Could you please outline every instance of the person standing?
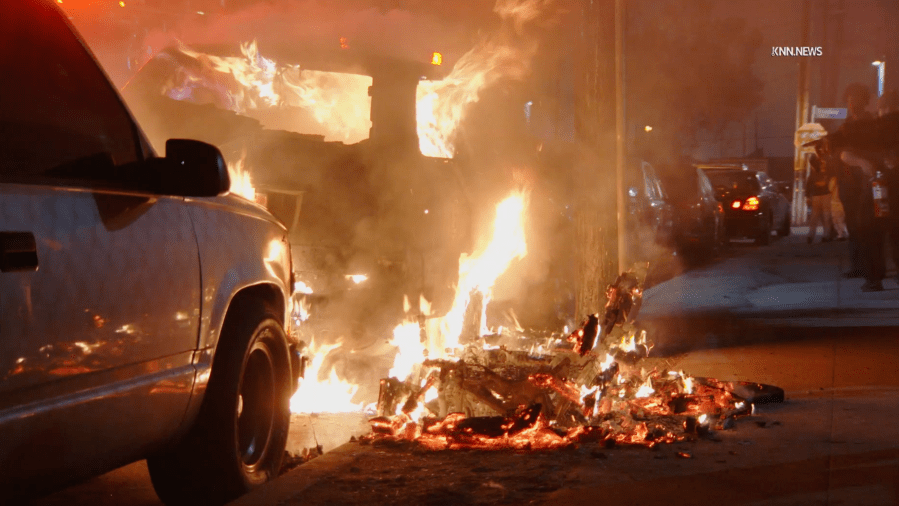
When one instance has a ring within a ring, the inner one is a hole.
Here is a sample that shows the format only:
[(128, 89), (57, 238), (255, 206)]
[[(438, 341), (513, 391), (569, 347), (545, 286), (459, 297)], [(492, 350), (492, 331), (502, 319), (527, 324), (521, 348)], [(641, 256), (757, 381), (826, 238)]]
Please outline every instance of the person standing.
[(874, 166), (869, 160), (849, 149), (843, 149), (840, 155), (842, 161), (848, 166), (851, 177), (855, 183), (859, 198), (856, 207), (853, 211), (854, 216), (850, 216), (847, 209), (847, 224), (855, 221), (855, 232), (850, 226), (850, 242), (853, 235), (857, 236), (857, 251), (862, 277), (866, 278), (861, 291), (880, 291), (884, 289), (882, 283), (885, 273), (885, 261), (884, 257), (885, 241), (885, 231), (883, 220), (875, 216), (875, 209), (871, 181), (874, 176)]
[(884, 177), (887, 187), (887, 200), (889, 207), (889, 212), (885, 222), (887, 244), (891, 250), (891, 256), (896, 270), (895, 279), (899, 283), (899, 148), (888, 151), (884, 159)]
[[(847, 163), (841, 148), (830, 150), (830, 142), (826, 142), (821, 145), (825, 156), (831, 156), (832, 168), (836, 178), (840, 202), (844, 210), (845, 223), (848, 234), (848, 245), (850, 266), (848, 271), (843, 273), (843, 277), (850, 278), (865, 277), (865, 272), (870, 271), (863, 256), (867, 251), (863, 244), (863, 236), (869, 228), (868, 223), (873, 221), (873, 204), (871, 204), (870, 219), (868, 219), (867, 205), (871, 198), (870, 176), (865, 174), (860, 166)], [(872, 118), (866, 108), (870, 102), (870, 93), (867, 87), (860, 83), (852, 83), (844, 90), (843, 99), (847, 106), (847, 118), (833, 137), (845, 137), (857, 122), (863, 122)]]
[(872, 117), (871, 113), (866, 111), (871, 99), (869, 88), (861, 83), (853, 83), (848, 85), (844, 92), (843, 99), (847, 106), (847, 117), (843, 125), (857, 121), (871, 119)]
[(832, 236), (831, 207), (831, 195), (829, 185), (830, 178), (819, 158), (813, 155), (810, 160), (811, 169), (806, 182), (806, 187), (811, 213), (807, 243), (813, 244), (819, 223), (823, 227), (822, 234), (822, 242), (829, 242)]
[(878, 117), (885, 119), (889, 114), (894, 121), (883, 121), (881, 125), (879, 135), (893, 144), (887, 150), (883, 160), (883, 180), (886, 184), (888, 212), (885, 219), (886, 237), (886, 242), (891, 252), (891, 256), (896, 270), (895, 279), (899, 283), (899, 122), (894, 119), (899, 112), (899, 93), (895, 89), (883, 94), (878, 101)]

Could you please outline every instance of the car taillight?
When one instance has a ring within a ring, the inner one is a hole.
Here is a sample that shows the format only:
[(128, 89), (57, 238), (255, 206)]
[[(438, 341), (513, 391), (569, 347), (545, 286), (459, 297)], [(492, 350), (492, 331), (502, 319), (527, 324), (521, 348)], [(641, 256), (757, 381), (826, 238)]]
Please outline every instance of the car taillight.
[(747, 198), (742, 207), (743, 211), (755, 211), (759, 209), (759, 201), (757, 197), (754, 196)]
[(739, 200), (735, 200), (731, 205), (732, 208), (734, 209), (738, 209), (742, 206), (742, 202)]

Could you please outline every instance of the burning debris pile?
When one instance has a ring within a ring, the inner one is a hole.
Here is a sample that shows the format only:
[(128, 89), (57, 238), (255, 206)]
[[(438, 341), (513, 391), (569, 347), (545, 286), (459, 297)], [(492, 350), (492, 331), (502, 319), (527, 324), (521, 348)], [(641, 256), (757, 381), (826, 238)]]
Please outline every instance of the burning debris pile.
[[(687, 440), (715, 429), (732, 428), (736, 418), (751, 413), (753, 397), (745, 386), (692, 377), (674, 372), (645, 371), (639, 365), (651, 348), (645, 333), (635, 327), (633, 319), (641, 299), (640, 285), (634, 273), (627, 272), (608, 288), (609, 299), (603, 315), (589, 315), (582, 327), (566, 337), (550, 336), (539, 343), (533, 338), (489, 335), (470, 342), (456, 359), (426, 359), (404, 381), (394, 377), (382, 379), (377, 418), (371, 420), (373, 431), (367, 441), (413, 441), (426, 449), (489, 448), (541, 449), (554, 448), (585, 441), (648, 446)], [(498, 338), (502, 345), (488, 344)]]
[(606, 445), (622, 444), (647, 446), (690, 440), (714, 431), (734, 428), (736, 418), (751, 414), (754, 403), (782, 401), (783, 391), (774, 387), (738, 382), (723, 382), (645, 366), (653, 345), (635, 320), (642, 301), (641, 273), (625, 271), (607, 288), (607, 303), (602, 313), (588, 316), (580, 327), (572, 332), (536, 335), (517, 328), (488, 329), (485, 309), (490, 300), (492, 286), (513, 260), (526, 254), (523, 222), (527, 201), (527, 192), (515, 193), (498, 205), (493, 237), (483, 249), (460, 259), (458, 290), (453, 307), (442, 317), (431, 316), (429, 305), (423, 299), (419, 315), (396, 327), (391, 345), (398, 347), (393, 367), (380, 384), (376, 418), (371, 419), (372, 432), (361, 441), (378, 444), (414, 444), (429, 450), (470, 448), (489, 449), (553, 449), (591, 440)]

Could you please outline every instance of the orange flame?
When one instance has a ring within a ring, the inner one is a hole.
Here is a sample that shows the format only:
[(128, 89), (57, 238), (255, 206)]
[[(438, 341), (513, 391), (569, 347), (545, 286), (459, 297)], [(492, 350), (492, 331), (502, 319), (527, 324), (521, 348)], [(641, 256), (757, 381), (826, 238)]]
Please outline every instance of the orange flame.
[[(180, 47), (181, 53), (196, 60), (202, 68), (197, 75), (191, 75), (191, 69), (183, 69), (186, 77), (164, 92), (175, 98), (188, 95), (193, 88), (201, 87), (219, 92), (226, 90), (227, 96), (217, 98), (221, 107), (256, 118), (269, 128), (281, 128), (308, 134), (324, 135), (326, 141), (357, 142), (367, 138), (371, 127), (370, 115), (371, 101), (368, 90), (373, 80), (368, 76), (300, 69), (299, 65), (283, 65), (261, 55), (255, 40), (240, 45), (242, 57), (220, 57), (195, 51), (185, 46)], [(291, 114), (287, 117), (277, 112), (286, 107), (300, 108), (304, 114)]]
[(249, 171), (244, 168), (246, 155), (244, 154), (238, 161), (233, 164), (228, 164), (228, 170), (230, 181), (230, 192), (251, 201), (256, 201), (256, 192), (251, 180)]
[[(483, 40), (459, 59), (448, 76), (440, 81), (424, 81), (419, 84), (417, 92), (417, 121), (420, 152), (426, 156), (433, 157), (452, 158), (455, 152), (454, 143), (457, 129), (468, 106), (478, 101), (482, 90), (504, 79), (521, 79), (528, 71), (529, 62), (536, 51), (536, 44), (517, 40), (506, 30)], [(498, 0), (493, 10), (503, 19), (511, 22), (516, 32), (520, 32), (524, 25), (538, 18), (552, 0)]]
[(356, 412), (361, 411), (363, 407), (362, 403), (354, 403), (353, 398), (360, 387), (339, 378), (337, 371), (333, 368), (325, 375), (325, 379), (321, 379), (322, 373), (321, 368), (329, 354), (337, 351), (342, 347), (342, 343), (317, 346), (314, 341), (308, 346), (308, 355), (312, 357), (311, 362), (307, 365), (304, 377), (299, 380), (299, 387), (290, 400), (290, 408), (292, 413), (323, 413)]
[[(444, 357), (446, 349), (458, 349), (462, 330), (464, 315), (470, 300), (471, 293), (476, 290), (483, 295), (485, 309), (493, 286), (500, 275), (506, 270), (513, 260), (522, 258), (528, 253), (524, 233), (524, 220), (528, 197), (527, 191), (522, 190), (514, 193), (499, 204), (497, 209), (492, 238), (486, 247), (472, 256), (462, 255), (459, 262), (459, 279), (453, 305), (448, 313), (443, 317), (430, 320), (428, 328), (429, 346), (429, 357)], [(482, 318), (481, 335), (486, 334), (486, 318)]]

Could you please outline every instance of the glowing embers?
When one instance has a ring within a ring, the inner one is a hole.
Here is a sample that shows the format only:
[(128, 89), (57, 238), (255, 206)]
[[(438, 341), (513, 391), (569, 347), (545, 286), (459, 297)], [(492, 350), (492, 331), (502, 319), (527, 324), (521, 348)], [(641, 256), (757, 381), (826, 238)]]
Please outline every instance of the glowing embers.
[[(380, 416), (373, 420), (373, 431), (367, 441), (408, 441), (431, 450), (469, 448), (492, 449), (530, 449), (555, 448), (587, 440), (647, 446), (686, 440), (713, 430), (731, 427), (735, 418), (751, 412), (751, 402), (733, 392), (727, 383), (675, 374), (663, 375), (654, 370), (648, 373), (634, 367), (610, 362), (610, 355), (601, 356), (593, 353), (583, 356), (571, 349), (556, 349), (548, 356), (536, 358), (525, 351), (484, 350), (473, 345), (466, 348), (461, 361), (427, 360), (421, 365), (420, 380), (402, 382), (393, 377), (382, 380), (378, 409)], [(430, 391), (438, 394), (428, 400)]]
[[(638, 367), (652, 348), (645, 334), (632, 319), (640, 303), (642, 290), (634, 275), (626, 273), (608, 288), (609, 301), (602, 315), (593, 315), (567, 339), (542, 336), (516, 341), (520, 349), (510, 349), (511, 345), (487, 348), (482, 340), (475, 340), (449, 358), (428, 358), (416, 367), (401, 370), (409, 375), (382, 379), (377, 408), (379, 417), (373, 420), (373, 433), (364, 440), (371, 442), (406, 442), (430, 449), (528, 449), (555, 448), (586, 440), (647, 446), (691, 439), (714, 430), (733, 427), (735, 418), (750, 413), (761, 392), (775, 392), (773, 387), (689, 377), (677, 372), (663, 373)], [(413, 341), (414, 327), (410, 327), (409, 339)]]

